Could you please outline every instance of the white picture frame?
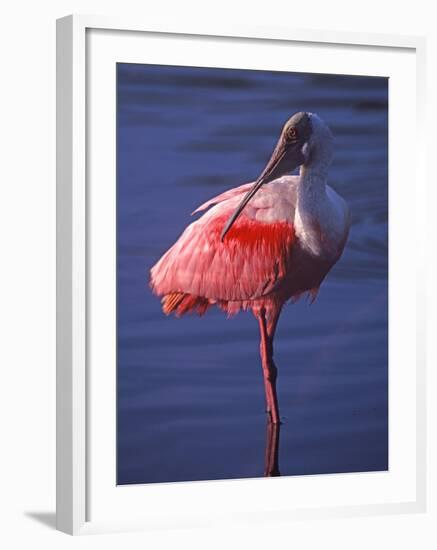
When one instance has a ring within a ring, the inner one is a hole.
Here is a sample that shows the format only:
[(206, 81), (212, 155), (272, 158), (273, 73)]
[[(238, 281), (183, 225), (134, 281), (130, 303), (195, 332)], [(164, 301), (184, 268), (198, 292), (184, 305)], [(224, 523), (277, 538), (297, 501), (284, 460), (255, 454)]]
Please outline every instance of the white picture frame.
[[(57, 510), (57, 529), (70, 534), (83, 534), (102, 531), (151, 528), (151, 524), (144, 515), (120, 518), (109, 515), (96, 521), (89, 514), (89, 486), (91, 482), (90, 436), (88, 411), (91, 404), (89, 361), (90, 338), (87, 329), (89, 310), (89, 255), (87, 228), (90, 213), (88, 204), (87, 121), (90, 105), (87, 84), (89, 65), (87, 61), (87, 33), (92, 30), (151, 33), (162, 38), (173, 36), (219, 37), (228, 40), (260, 40), (367, 48), (393, 49), (410, 52), (415, 58), (415, 83), (417, 103), (413, 105), (417, 146), (415, 152), (416, 183), (415, 192), (424, 200), (426, 178), (420, 160), (426, 149), (422, 141), (424, 119), (423, 96), (425, 73), (425, 40), (420, 37), (329, 32), (280, 28), (238, 28), (231, 26), (227, 29), (201, 26), (181, 29), (171, 25), (154, 26), (137, 20), (76, 15), (58, 19), (57, 26)], [(425, 428), (426, 422), (425, 379), (425, 302), (423, 285), (417, 283), (414, 296), (416, 309), (415, 331), (416, 349), (414, 394), (415, 402), (415, 459), (414, 498), (398, 501), (328, 506), (322, 503), (316, 508), (284, 508), (275, 517), (286, 518), (319, 517), (424, 511), (426, 500)], [(204, 525), (203, 520), (191, 522), (182, 515), (179, 522), (162, 514), (152, 525)], [(418, 244), (415, 266), (417, 281), (425, 281), (425, 254)], [(259, 509), (245, 511), (237, 520), (256, 520)], [(425, 221), (413, 213), (419, 230)], [(222, 494), (230, 490), (230, 484), (221, 486)]]

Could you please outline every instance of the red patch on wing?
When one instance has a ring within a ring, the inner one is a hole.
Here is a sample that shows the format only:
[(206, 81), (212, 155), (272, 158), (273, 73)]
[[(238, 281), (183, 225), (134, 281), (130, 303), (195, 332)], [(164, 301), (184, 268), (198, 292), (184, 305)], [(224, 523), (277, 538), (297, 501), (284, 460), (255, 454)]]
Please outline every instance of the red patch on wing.
[[(240, 217), (234, 224), (225, 236), (223, 244), (232, 244), (233, 241), (238, 241), (239, 245), (252, 248), (257, 247), (264, 246), (268, 244), (270, 248), (282, 249), (284, 246), (289, 247), (292, 245), (295, 235), (293, 226), (289, 223), (285, 221), (265, 222), (255, 220), (245, 217)], [(219, 239), (228, 217), (220, 217), (213, 220), (211, 224), (212, 231), (216, 232)]]

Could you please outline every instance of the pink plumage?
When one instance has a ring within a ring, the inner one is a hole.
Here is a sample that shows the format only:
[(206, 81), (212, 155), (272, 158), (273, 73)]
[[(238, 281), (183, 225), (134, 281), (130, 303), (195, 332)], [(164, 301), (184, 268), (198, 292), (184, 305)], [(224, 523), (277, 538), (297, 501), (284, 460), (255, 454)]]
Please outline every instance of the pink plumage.
[[(321, 283), (331, 268), (340, 258), (347, 239), (350, 223), (349, 211), (345, 202), (326, 182), (326, 175), (332, 153), (332, 134), (318, 116), (310, 113), (297, 113), (286, 124), (270, 160), (256, 181), (227, 191), (201, 205), (193, 214), (207, 210), (202, 216), (188, 226), (176, 242), (161, 258), (151, 270), (150, 285), (154, 293), (162, 297), (162, 307), (165, 314), (175, 313), (177, 317), (192, 311), (202, 315), (214, 304), (230, 315), (250, 308), (259, 322), (261, 338), (261, 354), (266, 394), (267, 409), (274, 424), (280, 422), (276, 392), (276, 367), (273, 360), (273, 341), (277, 323), (283, 304), (289, 300), (294, 301), (307, 292), (314, 299)], [(301, 165), (299, 177), (284, 175)]]
[(220, 239), (221, 232), (227, 220), (234, 210), (241, 195), (247, 189), (246, 185), (227, 192), (202, 206), (197, 211), (208, 207), (212, 204), (219, 203), (186, 229), (177, 241), (151, 270), (151, 285), (154, 292), (163, 297), (163, 305), (165, 313), (175, 312), (178, 316), (193, 310), (202, 315), (210, 305), (216, 304), (230, 315), (237, 313), (241, 308), (258, 308), (264, 305), (270, 308), (275, 304), (275, 295), (291, 266), (293, 243), (295, 238), (293, 226), (288, 220), (276, 220), (270, 223), (265, 223), (249, 217), (243, 213), (230, 230), (223, 243)]

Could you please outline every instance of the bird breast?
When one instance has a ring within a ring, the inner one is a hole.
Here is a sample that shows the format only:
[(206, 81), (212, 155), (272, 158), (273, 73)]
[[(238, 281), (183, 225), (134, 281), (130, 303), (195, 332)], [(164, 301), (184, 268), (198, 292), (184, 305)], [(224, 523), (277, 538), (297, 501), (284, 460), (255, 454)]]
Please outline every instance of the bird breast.
[(349, 213), (345, 202), (331, 187), (327, 186), (322, 192), (316, 196), (310, 196), (298, 197), (295, 213), (294, 224), (296, 236), (302, 249), (313, 256), (326, 261), (336, 261), (342, 252), (349, 228)]

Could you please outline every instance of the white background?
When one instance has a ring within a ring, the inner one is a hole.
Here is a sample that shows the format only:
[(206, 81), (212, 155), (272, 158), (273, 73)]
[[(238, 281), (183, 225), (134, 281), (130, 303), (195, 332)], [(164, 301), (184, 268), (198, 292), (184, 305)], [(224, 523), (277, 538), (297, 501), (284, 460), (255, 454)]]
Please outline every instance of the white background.
[[(398, 1), (367, 0), (361, 3), (332, 0), (291, 1), (223, 0), (215, 3), (190, 0), (161, 2), (96, 0), (22, 2), (18, 0), (2, 8), (1, 54), (0, 123), (2, 144), (0, 217), (2, 268), (0, 274), (2, 346), (0, 398), (1, 438), (0, 467), (1, 484), (0, 489), (0, 544), (6, 548), (91, 548), (102, 545), (109, 549), (127, 545), (133, 548), (238, 548), (377, 548), (433, 548), (437, 545), (436, 422), (429, 429), (430, 494), (429, 512), (424, 515), (264, 524), (209, 530), (182, 530), (72, 538), (54, 531), (54, 502), (55, 306), (55, 76), (55, 18), (73, 12), (135, 15), (160, 21), (169, 18), (182, 24), (194, 17), (199, 21), (212, 19), (218, 24), (288, 25), (295, 27), (372, 32), (415, 34), (428, 34), (429, 159), (435, 159), (437, 138), (431, 129), (437, 128), (437, 35), (431, 2), (417, 0), (406, 8)], [(437, 300), (435, 290), (429, 285), (429, 309), (430, 313), (428, 363), (429, 408), (433, 419), (437, 418), (434, 396), (436, 388), (433, 366), (437, 364), (437, 348), (431, 349), (435, 341)], [(437, 274), (435, 258), (430, 258), (429, 282), (435, 280)], [(431, 214), (437, 196), (432, 184), (428, 205)], [(435, 254), (436, 242), (424, 234), (430, 253)], [(437, 225), (432, 221), (434, 234)], [(408, 127), (408, 113), (404, 123)]]

